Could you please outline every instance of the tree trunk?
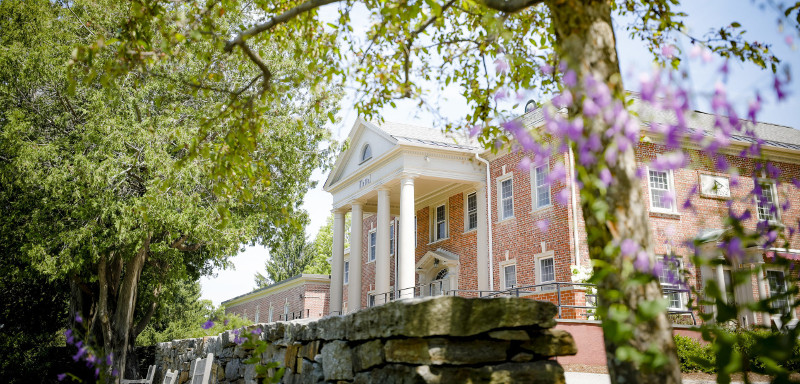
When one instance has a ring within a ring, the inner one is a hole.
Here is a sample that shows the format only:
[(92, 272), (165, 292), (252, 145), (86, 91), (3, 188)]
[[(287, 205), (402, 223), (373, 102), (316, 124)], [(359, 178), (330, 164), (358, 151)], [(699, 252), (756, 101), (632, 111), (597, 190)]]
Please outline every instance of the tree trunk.
[[(619, 153), (616, 164), (607, 166), (614, 178), (606, 193), (598, 184), (601, 167), (588, 166), (580, 178), (582, 183), (581, 202), (587, 232), (589, 253), (598, 265), (608, 265), (613, 272), (608, 274), (608, 268), (602, 267), (595, 270), (601, 277), (598, 288), (599, 309), (604, 310), (623, 307), (628, 309), (625, 319), (613, 318), (607, 313), (602, 317), (608, 369), (613, 383), (681, 383), (681, 378), (671, 326), (665, 310), (650, 319), (637, 318), (639, 303), (664, 299), (658, 281), (651, 278), (648, 283), (639, 285), (625, 284), (634, 274), (630, 267), (623, 269), (623, 259), (618, 252), (606, 253), (608, 244), (626, 239), (634, 240), (654, 260), (648, 213), (640, 180), (636, 176), (636, 165), (633, 147)], [(547, 2), (550, 11), (557, 41), (557, 53), (578, 76), (579, 86), (588, 75), (605, 82), (616, 97), (622, 98), (624, 91), (622, 84), (611, 17), (611, 3), (607, 0), (551, 0)], [(666, 358), (659, 363), (649, 366), (629, 360), (618, 359), (617, 352), (620, 347), (632, 348), (643, 354), (657, 352)], [(600, 135), (604, 148), (610, 144), (610, 139), (603, 134), (608, 128), (601, 118), (593, 119), (584, 118), (584, 135)], [(620, 326), (634, 326), (632, 338), (622, 340), (615, 331)], [(578, 96), (569, 111), (571, 116), (582, 116), (582, 104)], [(605, 217), (598, 217), (595, 203), (599, 200), (609, 208)], [(580, 151), (575, 150), (576, 157), (580, 158)]]

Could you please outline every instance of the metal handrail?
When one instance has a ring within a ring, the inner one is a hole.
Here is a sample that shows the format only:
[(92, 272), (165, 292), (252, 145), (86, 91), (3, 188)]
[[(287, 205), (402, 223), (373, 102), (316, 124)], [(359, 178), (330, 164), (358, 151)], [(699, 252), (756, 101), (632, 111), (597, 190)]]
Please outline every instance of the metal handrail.
[[(585, 297), (588, 305), (582, 305), (564, 304), (562, 300), (562, 292), (566, 290), (585, 290), (589, 288), (596, 288), (596, 284), (586, 283), (562, 282), (550, 282), (538, 284), (513, 287), (501, 291), (481, 290), (442, 289), (443, 279), (431, 283), (439, 284), (439, 295), (464, 296), (474, 297), (476, 293), (478, 298), (491, 298), (512, 296), (516, 297), (546, 293), (555, 293), (558, 312), (558, 318), (562, 318), (562, 309), (584, 309), (588, 312), (581, 315), (588, 317), (594, 315), (593, 311), (596, 307), (597, 295), (593, 293), (585, 293)], [(423, 295), (424, 289), (432, 286), (428, 283), (382, 293), (371, 294), (368, 303), (369, 307), (400, 299), (425, 296), (439, 296), (434, 294)], [(693, 311), (672, 308), (667, 310), (669, 314), (690, 315), (694, 325), (698, 324)], [(690, 293), (690, 289), (680, 288), (662, 288), (665, 295), (673, 293)], [(380, 304), (377, 298), (382, 298)], [(428, 288), (427, 293), (433, 292)]]

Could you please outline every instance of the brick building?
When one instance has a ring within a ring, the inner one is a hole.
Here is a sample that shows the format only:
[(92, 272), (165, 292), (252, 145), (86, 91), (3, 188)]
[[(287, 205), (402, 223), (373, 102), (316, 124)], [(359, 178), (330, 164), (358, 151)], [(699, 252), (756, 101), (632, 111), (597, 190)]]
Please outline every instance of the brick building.
[[(490, 153), (465, 136), (447, 135), (436, 129), (391, 123), (378, 125), (359, 119), (350, 132), (348, 149), (340, 155), (323, 188), (333, 195), (334, 232), (330, 300), (330, 313), (351, 312), (387, 301), (415, 296), (447, 294), (476, 297), (497, 294), (519, 294), (560, 303), (562, 317), (585, 318), (592, 299), (585, 286), (573, 284), (573, 266), (589, 267), (586, 234), (573, 174), (574, 164), (571, 153), (563, 153), (522, 169), (518, 166), (525, 153)], [(800, 192), (790, 181), (800, 177), (800, 130), (760, 122), (752, 128), (764, 142), (763, 153), (782, 172), (777, 180), (762, 178), (767, 201), (739, 201), (754, 188), (752, 176), (756, 161), (738, 154), (753, 142), (749, 137), (735, 137), (726, 150), (727, 159), (742, 176), (718, 173), (710, 160), (690, 144), (685, 150), (693, 160), (685, 168), (664, 172), (646, 169), (648, 163), (666, 151), (657, 135), (642, 125), (643, 139), (636, 148), (637, 161), (645, 171), (641, 184), (645, 188), (656, 255), (675, 254), (680, 262), (672, 268), (687, 271), (690, 286), (699, 287), (712, 279), (729, 288), (732, 271), (767, 262), (767, 273), (752, 278), (752, 284), (728, 289), (727, 295), (739, 302), (757, 299), (785, 288), (788, 271), (768, 265), (773, 256), (800, 260), (800, 241), (794, 236), (788, 249), (748, 248), (748, 259), (715, 269), (690, 267), (685, 241), (699, 236), (711, 239), (704, 251), (711, 257), (722, 257), (714, 240), (724, 234), (723, 222), (729, 200), (738, 211), (749, 207), (754, 216), (745, 225), (754, 230), (758, 219), (795, 224), (800, 218)], [(688, 295), (663, 281), (673, 314), (689, 317), (694, 314), (687, 310)], [(692, 129), (713, 128), (714, 116), (697, 112), (690, 118)], [(543, 124), (542, 111), (537, 109), (519, 118), (527, 127), (536, 128)], [(740, 319), (743, 324), (768, 323), (768, 317), (745, 312)], [(565, 176), (554, 179), (549, 175), (563, 166)], [(345, 213), (353, 216), (351, 228), (345, 228)], [(696, 211), (681, 208), (688, 198)], [(345, 249), (345, 232), (349, 233), (349, 249)], [(779, 207), (788, 201), (788, 209)]]
[(233, 313), (244, 317), (258, 323), (264, 323), (301, 318), (321, 318), (329, 312), (330, 277), (326, 275), (308, 274), (301, 274), (282, 281), (233, 298), (225, 301), (221, 304), (226, 307), (226, 313)]
[[(574, 281), (573, 270), (590, 266), (583, 219), (573, 175), (574, 159), (568, 152), (532, 164), (528, 170), (518, 167), (525, 153), (490, 153), (465, 136), (447, 135), (436, 129), (396, 123), (373, 124), (359, 119), (349, 134), (349, 148), (340, 155), (323, 188), (333, 195), (334, 233), (331, 276), (300, 275), (224, 302), (226, 310), (260, 323), (351, 312), (391, 300), (410, 297), (448, 294), (472, 297), (499, 295), (519, 295), (560, 304), (561, 317), (583, 319), (591, 315), (592, 290)], [(687, 166), (667, 173), (647, 169), (647, 164), (667, 151), (655, 134), (642, 125), (643, 138), (636, 148), (636, 160), (645, 171), (641, 183), (645, 189), (656, 256), (675, 254), (679, 263), (670, 267), (685, 273), (689, 286), (700, 289), (709, 279), (722, 283), (729, 299), (742, 303), (764, 297), (785, 288), (788, 271), (769, 263), (776, 256), (800, 261), (800, 240), (793, 236), (788, 249), (747, 248), (747, 257), (716, 269), (691, 267), (688, 258), (692, 251), (682, 244), (698, 236), (710, 239), (703, 251), (711, 257), (722, 257), (715, 240), (724, 236), (723, 218), (727, 216), (729, 201), (737, 212), (749, 208), (754, 215), (745, 225), (753, 230), (759, 220), (796, 224), (800, 218), (800, 192), (791, 181), (800, 178), (800, 131), (787, 127), (761, 123), (751, 127), (764, 142), (763, 153), (781, 172), (778, 179), (760, 178), (769, 201), (741, 201), (754, 187), (752, 176), (756, 162), (739, 154), (752, 143), (751, 137), (735, 137), (727, 149), (727, 160), (739, 174), (717, 173), (712, 162), (691, 144), (684, 149), (692, 160)], [(676, 321), (695, 321), (697, 312), (688, 311), (689, 293), (667, 283), (666, 277), (662, 283)], [(751, 278), (751, 283), (731, 287), (733, 272), (766, 262), (766, 272)], [(692, 129), (710, 129), (715, 116), (697, 112), (690, 118)], [(768, 324), (770, 319), (760, 313), (742, 312), (740, 324)], [(526, 127), (537, 128), (544, 123), (540, 109), (519, 118)], [(351, 228), (345, 228), (345, 213), (352, 214)], [(693, 208), (682, 208), (687, 199)], [(564, 177), (548, 177), (560, 173), (563, 168)], [(356, 263), (351, 254), (359, 255)]]

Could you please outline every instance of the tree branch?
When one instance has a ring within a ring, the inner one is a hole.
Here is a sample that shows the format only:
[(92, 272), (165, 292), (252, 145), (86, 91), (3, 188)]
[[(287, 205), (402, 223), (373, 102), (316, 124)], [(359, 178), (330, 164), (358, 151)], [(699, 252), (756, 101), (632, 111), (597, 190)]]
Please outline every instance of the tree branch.
[(138, 336), (146, 327), (153, 316), (158, 305), (158, 298), (161, 292), (162, 285), (160, 283), (153, 289), (153, 301), (145, 314), (134, 327), (132, 331), (132, 338), (135, 340)]
[(187, 235), (183, 235), (171, 243), (170, 247), (181, 251), (188, 252), (192, 252), (196, 251), (200, 249), (202, 245), (201, 243), (194, 244), (188, 246), (184, 244), (187, 239)]
[(543, 0), (478, 0), (477, 2), (489, 8), (506, 13), (515, 13), (529, 7), (539, 4), (543, 2)]
[(263, 85), (262, 89), (267, 89), (270, 81), (272, 77), (272, 73), (266, 64), (260, 56), (249, 47), (246, 43), (242, 42), (239, 45), (243, 51), (248, 57), (252, 61), (260, 68), (263, 74)]
[(273, 28), (278, 25), (285, 23), (301, 14), (325, 5), (341, 1), (343, 0), (309, 0), (278, 15), (263, 23), (258, 24), (249, 29), (238, 34), (234, 39), (227, 42), (224, 48), (225, 52), (230, 53), (235, 45), (242, 46), (247, 38), (251, 37)]

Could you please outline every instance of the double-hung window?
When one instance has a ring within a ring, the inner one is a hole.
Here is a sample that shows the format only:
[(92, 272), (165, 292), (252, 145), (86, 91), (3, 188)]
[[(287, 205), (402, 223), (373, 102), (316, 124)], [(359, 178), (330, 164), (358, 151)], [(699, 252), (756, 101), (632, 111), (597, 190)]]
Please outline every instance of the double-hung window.
[(467, 211), (466, 228), (466, 232), (477, 228), (478, 219), (477, 210), (477, 196), (475, 192), (474, 192), (467, 195)]
[(346, 260), (344, 263), (344, 274), (343, 281), (344, 279), (344, 284), (348, 284), (349, 280), (349, 260)]
[(675, 197), (671, 171), (663, 171), (649, 170), (649, 185), (651, 210), (663, 212), (675, 212)]
[(289, 320), (289, 307), (288, 298), (284, 306), (284, 320)]
[(513, 288), (516, 284), (516, 264), (510, 264), (503, 266), (504, 280), (504, 289), (508, 289)]
[(665, 292), (664, 297), (668, 302), (668, 308), (673, 309), (685, 309), (684, 297), (683, 293), (679, 291), (674, 291), (681, 288), (682, 274), (682, 260), (676, 256), (674, 257), (660, 257), (659, 262), (663, 265), (659, 277), (659, 281), (662, 288)]
[(270, 303), (270, 305), (268, 315), (268, 322), (273, 322), (273, 317), (274, 311), (272, 303)]
[(389, 241), (390, 255), (394, 255), (395, 254), (396, 242), (396, 227), (395, 222), (393, 219), (390, 223), (389, 230)]
[(535, 264), (535, 282), (537, 285), (541, 285), (538, 289), (543, 291), (556, 290), (556, 284), (548, 284), (556, 281), (555, 270), (554, 253), (551, 251), (550, 251), (534, 256)]
[(758, 219), (762, 221), (778, 221), (777, 212), (777, 207), (775, 203), (776, 200), (775, 195), (775, 186), (771, 183), (765, 183), (760, 185), (762, 191), (761, 196), (757, 195), (756, 196)]
[(533, 169), (534, 195), (534, 208), (541, 208), (551, 205), (550, 186), (548, 181), (549, 169), (549, 165), (546, 163)]
[(376, 245), (377, 235), (375, 230), (373, 230), (369, 232), (368, 239), (368, 262), (370, 262), (375, 261), (376, 257)]
[(434, 208), (434, 226), (433, 241), (441, 240), (447, 238), (447, 214), (445, 205), (440, 205)]
[[(784, 271), (774, 270), (767, 270), (766, 273), (769, 286), (770, 296), (775, 296), (781, 294), (786, 294), (787, 289)], [(774, 300), (772, 303), (772, 308), (778, 309), (782, 312), (789, 310), (789, 302), (785, 297), (783, 298)]]
[(513, 178), (510, 177), (499, 182), (500, 196), (500, 204), (499, 208), (500, 212), (500, 220), (504, 220), (510, 218), (514, 216), (513, 201)]
[(254, 323), (258, 323), (260, 318), (260, 307), (261, 306), (257, 305), (255, 310), (255, 314)]

